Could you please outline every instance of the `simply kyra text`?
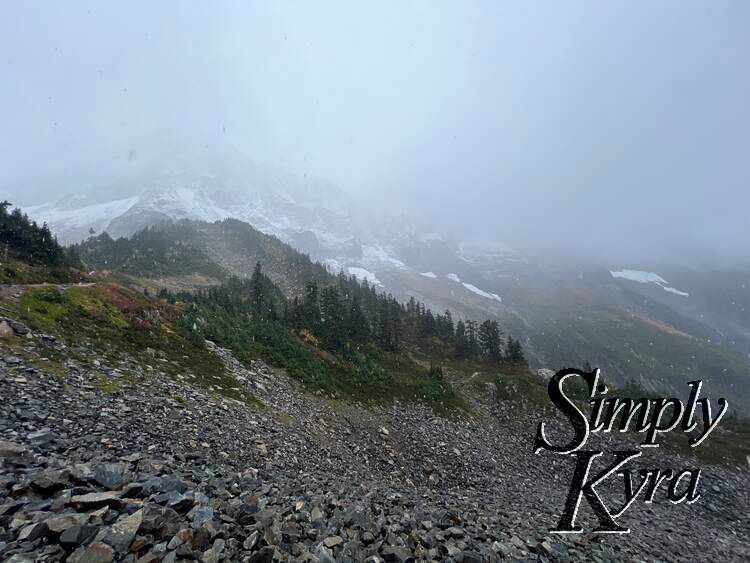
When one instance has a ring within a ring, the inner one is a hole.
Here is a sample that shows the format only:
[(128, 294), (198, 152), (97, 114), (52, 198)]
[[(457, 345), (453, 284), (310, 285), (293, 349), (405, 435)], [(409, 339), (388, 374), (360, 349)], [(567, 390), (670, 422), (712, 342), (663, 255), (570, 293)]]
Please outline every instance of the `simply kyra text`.
[[(602, 455), (602, 451), (582, 450), (592, 432), (634, 431), (645, 434), (640, 447), (658, 447), (659, 435), (679, 429), (688, 435), (689, 445), (699, 447), (716, 428), (728, 409), (728, 403), (724, 398), (718, 399), (718, 411), (713, 417), (710, 399), (700, 397), (702, 381), (689, 382), (690, 394), (686, 405), (677, 398), (632, 398), (607, 397), (608, 389), (600, 380), (600, 369), (587, 372), (574, 369), (566, 369), (556, 373), (549, 382), (548, 391), (552, 403), (569, 419), (574, 435), (567, 444), (559, 445), (550, 443), (546, 435), (544, 422), (539, 423), (534, 443), (534, 453), (538, 454), (543, 450), (558, 454), (575, 456), (576, 464), (563, 513), (552, 533), (579, 533), (584, 530), (575, 523), (581, 500), (586, 499), (600, 523), (594, 532), (607, 533), (629, 533), (629, 529), (619, 525), (615, 519), (623, 514), (642, 493), (645, 503), (652, 503), (657, 490), (663, 482), (667, 482), (667, 498), (671, 503), (694, 502), (701, 496), (697, 490), (701, 472), (699, 468), (686, 469), (676, 474), (671, 470), (644, 470), (632, 473), (625, 465), (642, 455), (642, 450), (614, 451), (614, 461), (595, 476), (590, 476), (593, 460)], [(624, 504), (614, 511), (606, 506), (596, 488), (614, 475), (620, 475), (624, 480)], [(591, 414), (587, 417), (563, 389), (564, 382), (571, 378), (582, 378), (587, 385)], [(640, 482), (635, 484), (633, 478), (640, 474)]]

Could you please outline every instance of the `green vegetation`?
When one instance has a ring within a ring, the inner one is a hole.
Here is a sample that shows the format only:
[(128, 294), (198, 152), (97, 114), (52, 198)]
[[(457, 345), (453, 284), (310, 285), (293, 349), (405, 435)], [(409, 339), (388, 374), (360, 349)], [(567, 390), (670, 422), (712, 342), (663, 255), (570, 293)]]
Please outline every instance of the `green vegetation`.
[(497, 390), (496, 397), (498, 401), (507, 401), (519, 403), (535, 411), (544, 413), (552, 411), (555, 407), (550, 402), (546, 383), (537, 376), (527, 372), (516, 372), (512, 374), (504, 373), (496, 375), (494, 382)]
[(727, 415), (721, 422), (714, 432), (698, 448), (691, 448), (682, 441), (677, 445), (683, 454), (687, 450), (703, 462), (717, 464), (733, 464), (743, 467), (747, 466), (747, 456), (750, 456), (750, 420), (734, 415)]
[[(154, 277), (184, 275), (199, 273), (214, 278), (223, 279), (227, 276), (224, 270), (209, 258), (195, 245), (188, 242), (193, 231), (188, 227), (189, 223), (179, 223), (174, 225), (148, 227), (128, 238), (112, 239), (106, 232), (72, 247), (85, 263), (98, 270), (115, 270), (129, 275)], [(170, 231), (166, 237), (165, 229)]]
[(12, 204), (6, 200), (0, 203), (0, 283), (28, 284), (32, 283), (77, 281), (82, 275), (73, 269), (81, 265), (74, 251), (61, 248), (45, 223), (40, 227), (18, 208), (9, 213), (8, 209)]
[[(220, 358), (206, 352), (204, 345), (182, 335), (175, 327), (183, 312), (177, 307), (163, 303), (158, 303), (138, 293), (115, 284), (98, 284), (93, 286), (77, 286), (62, 290), (54, 287), (29, 288), (16, 303), (8, 300), (3, 303), (4, 308), (14, 312), (14, 316), (36, 330), (50, 333), (63, 337), (73, 354), (76, 346), (90, 347), (103, 354), (115, 365), (124, 358), (136, 359), (139, 365), (148, 366), (177, 378), (185, 378), (190, 383), (218, 394), (252, 404), (258, 403), (249, 392), (240, 387), (234, 378), (226, 373)], [(99, 387), (105, 392), (115, 392), (128, 381), (99, 381)]]
[(259, 356), (272, 364), (283, 368), (310, 388), (369, 402), (397, 399), (423, 401), (439, 408), (460, 405), (461, 401), (438, 367), (427, 368), (410, 357), (409, 352), (427, 343), (442, 352), (436, 359), (475, 359), (496, 367), (507, 364), (525, 366), (522, 348), (513, 340), (513, 358), (504, 353), (502, 334), (496, 322), (486, 321), (480, 325), (472, 321), (458, 323), (458, 335), (449, 312), (436, 315), (413, 299), (404, 305), (353, 277), (329, 276), (329, 283), (321, 288), (315, 281), (308, 282), (304, 297), (287, 300), (256, 263), (252, 277), (248, 279), (231, 278), (222, 286), (191, 293), (186, 292), (175, 295), (163, 291), (160, 296), (168, 301), (186, 303), (186, 312), (180, 323), (184, 334), (199, 343), (205, 338), (231, 349), (240, 360), (248, 361)]
[[(495, 366), (509, 362), (526, 365), (520, 345), (509, 337), (507, 348), (500, 328), (495, 321), (461, 321), (454, 325), (450, 312), (435, 314), (413, 299), (405, 305), (350, 276), (333, 276), (307, 256), (239, 221), (230, 220), (209, 224), (184, 221), (144, 229), (132, 237), (114, 240), (105, 233), (72, 247), (69, 256), (80, 256), (86, 267), (112, 271), (121, 276), (150, 277), (187, 275), (198, 273), (224, 281), (221, 285), (197, 292), (161, 293), (159, 301), (110, 283), (62, 290), (42, 287), (26, 291), (19, 304), (19, 318), (35, 328), (63, 336), (67, 341), (103, 347), (111, 358), (126, 355), (165, 371), (228, 394), (239, 391), (231, 381), (222, 380), (223, 371), (212, 354), (204, 353), (204, 338), (231, 349), (242, 362), (259, 357), (285, 369), (311, 389), (366, 401), (419, 400), (438, 407), (461, 405), (461, 401), (438, 368), (430, 369), (412, 359), (409, 352), (430, 341), (440, 350), (439, 361), (457, 359), (485, 361)], [(249, 280), (231, 277), (206, 254), (207, 241), (217, 236), (227, 248), (264, 257), (286, 293), (263, 272), (259, 262)], [(157, 358), (145, 356), (146, 348), (159, 350)]]
[(43, 264), (57, 266), (62, 265), (70, 258), (68, 253), (59, 245), (46, 224), (39, 226), (17, 207), (11, 213), (7, 210), (12, 204), (6, 200), (0, 203), (0, 240), (3, 244), (2, 253), (3, 263), (12, 257), (18, 258), (33, 264)]
[(15, 259), (11, 258), (0, 262), (0, 284), (32, 284), (55, 283), (67, 283), (83, 281), (87, 278), (80, 271), (72, 267), (65, 265), (59, 265), (55, 266), (44, 264), (32, 264)]

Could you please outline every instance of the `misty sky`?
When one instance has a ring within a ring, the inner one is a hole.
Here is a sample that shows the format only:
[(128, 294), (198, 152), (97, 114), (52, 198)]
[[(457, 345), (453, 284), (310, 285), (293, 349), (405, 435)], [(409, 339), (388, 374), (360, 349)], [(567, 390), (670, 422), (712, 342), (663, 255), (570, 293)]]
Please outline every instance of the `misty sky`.
[(223, 138), (259, 162), (331, 180), (348, 192), (407, 209), (418, 206), (441, 222), (454, 222), (468, 234), (514, 242), (548, 243), (606, 253), (728, 252), (750, 254), (750, 1), (667, 2), (334, 2), (119, 2), (13, 2), (2, 5), (0, 24), (0, 189), (24, 200), (52, 199), (38, 190), (53, 176), (58, 190), (76, 190), (83, 179), (100, 180), (121, 170), (131, 152), (186, 139), (201, 143)]

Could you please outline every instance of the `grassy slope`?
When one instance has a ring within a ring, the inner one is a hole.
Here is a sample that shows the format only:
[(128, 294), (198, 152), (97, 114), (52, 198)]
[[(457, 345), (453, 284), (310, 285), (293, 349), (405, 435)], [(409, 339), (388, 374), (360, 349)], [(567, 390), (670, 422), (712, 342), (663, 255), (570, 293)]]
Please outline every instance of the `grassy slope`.
[[(27, 287), (19, 299), (5, 298), (0, 303), (9, 315), (29, 325), (32, 329), (61, 337), (69, 346), (67, 353), (74, 356), (77, 345), (93, 348), (114, 366), (124, 358), (133, 358), (139, 365), (149, 365), (174, 377), (184, 377), (190, 383), (228, 397), (252, 403), (255, 399), (226, 373), (219, 359), (205, 349), (201, 342), (204, 336), (232, 349), (240, 360), (247, 364), (255, 358), (261, 358), (276, 366), (284, 368), (312, 391), (373, 404), (393, 401), (422, 402), (444, 413), (467, 408), (466, 404), (447, 382), (428, 376), (427, 370), (404, 355), (387, 354), (372, 347), (352, 351), (344, 357), (330, 354), (302, 335), (291, 333), (286, 327), (273, 323), (232, 324), (224, 334), (234, 334), (235, 339), (222, 338), (214, 326), (193, 332), (193, 318), (184, 316), (181, 304), (171, 305), (115, 283), (98, 283), (90, 286), (56, 287)], [(56, 358), (53, 353), (44, 367), (47, 371), (62, 372), (62, 356)], [(110, 384), (102, 379), (102, 388), (110, 391)]]
[(81, 272), (67, 266), (62, 266), (52, 267), (40, 264), (30, 264), (22, 261), (10, 259), (0, 264), (0, 284), (30, 284), (53, 283), (70, 283), (86, 281), (86, 276)]
[[(238, 386), (237, 382), (226, 373), (220, 360), (178, 332), (174, 324), (181, 314), (179, 308), (150, 300), (134, 291), (115, 284), (104, 284), (78, 286), (62, 289), (53, 286), (28, 288), (19, 299), (6, 298), (1, 301), (2, 305), (13, 317), (26, 323), (33, 329), (63, 338), (68, 346), (67, 354), (75, 357), (78, 346), (94, 349), (114, 366), (124, 359), (132, 358), (141, 366), (149, 365), (174, 377), (183, 377), (192, 384), (224, 396), (253, 404), (257, 403), (251, 394)], [(108, 383), (102, 379), (103, 389), (111, 390)]]

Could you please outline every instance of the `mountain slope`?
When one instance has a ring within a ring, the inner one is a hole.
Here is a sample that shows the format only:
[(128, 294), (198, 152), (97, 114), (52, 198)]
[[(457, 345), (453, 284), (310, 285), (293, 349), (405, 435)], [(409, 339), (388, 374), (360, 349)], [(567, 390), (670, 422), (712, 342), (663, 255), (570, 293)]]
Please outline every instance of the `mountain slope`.
[(738, 397), (738, 404), (748, 403), (750, 360), (750, 268), (747, 264), (715, 265), (702, 267), (659, 264), (613, 264), (522, 253), (491, 241), (464, 241), (397, 213), (380, 218), (357, 206), (331, 184), (261, 167), (228, 147), (146, 162), (126, 177), (53, 204), (31, 208), (31, 214), (39, 220), (48, 219), (52, 230), (64, 241), (85, 239), (90, 229), (116, 236), (133, 234), (145, 226), (189, 219), (207, 223), (174, 236), (199, 249), (213, 266), (199, 265), (194, 280), (175, 270), (177, 253), (157, 281), (172, 288), (218, 284), (226, 274), (249, 276), (256, 261), (261, 261), (268, 274), (288, 295), (301, 294), (305, 279), (326, 276), (321, 267), (289, 263), (293, 256), (281, 246), (239, 226), (239, 221), (250, 223), (265, 235), (271, 235), (318, 260), (331, 272), (357, 276), (405, 301), (412, 296), (436, 311), (450, 310), (455, 318), (494, 318), (524, 344), (532, 367), (580, 365), (587, 361), (597, 364), (622, 383), (634, 378), (647, 387), (682, 392), (685, 382), (698, 376), (723, 382), (720, 390)]
[[(404, 302), (413, 297), (434, 310), (450, 309), (457, 318), (497, 318), (504, 330), (522, 341), (532, 366), (554, 368), (590, 363), (601, 368), (613, 382), (621, 384), (634, 380), (646, 389), (684, 395), (687, 381), (703, 378), (710, 393), (731, 397), (732, 406), (744, 411), (750, 406), (750, 365), (741, 354), (706, 337), (712, 328), (657, 301), (648, 300), (605, 270), (597, 269), (578, 276), (545, 265), (511, 259), (502, 271), (496, 260), (492, 279), (483, 275), (477, 264), (466, 261), (460, 270), (465, 278), (452, 274), (418, 272), (396, 264), (377, 272), (379, 287), (388, 288), (396, 298)], [(185, 222), (160, 227), (159, 234), (176, 246), (187, 244), (226, 272), (243, 277), (249, 276), (256, 262), (261, 262), (268, 276), (289, 296), (302, 296), (307, 282), (311, 280), (322, 283), (333, 278), (326, 270), (278, 239), (264, 234), (237, 220), (226, 220), (213, 223)], [(98, 239), (81, 244), (81, 255), (85, 260)], [(667, 297), (682, 298), (664, 291)], [(655, 285), (653, 290), (663, 292), (662, 288)]]

